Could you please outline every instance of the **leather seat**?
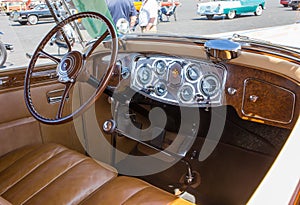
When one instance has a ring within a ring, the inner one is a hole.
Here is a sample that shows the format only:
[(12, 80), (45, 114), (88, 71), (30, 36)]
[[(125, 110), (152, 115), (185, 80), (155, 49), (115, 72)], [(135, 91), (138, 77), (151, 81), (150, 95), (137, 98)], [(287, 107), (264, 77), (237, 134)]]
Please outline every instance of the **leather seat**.
[(41, 145), (33, 145), (20, 148), (5, 155), (0, 158), (0, 204), (18, 204), (51, 205), (72, 204), (93, 205), (102, 204), (100, 205), (110, 204), (115, 205), (122, 204), (126, 205), (130, 204), (134, 205), (141, 204), (192, 204), (184, 200), (151, 185), (141, 180), (132, 177), (118, 176), (116, 172), (103, 164), (96, 161), (89, 157), (83, 155), (60, 145), (54, 144), (45, 144)]

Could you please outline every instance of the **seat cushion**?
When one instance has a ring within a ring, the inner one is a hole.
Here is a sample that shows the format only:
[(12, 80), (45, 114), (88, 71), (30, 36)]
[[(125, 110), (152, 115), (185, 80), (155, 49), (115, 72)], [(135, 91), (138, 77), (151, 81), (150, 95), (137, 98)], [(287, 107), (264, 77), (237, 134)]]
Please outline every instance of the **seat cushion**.
[(188, 202), (179, 199), (175, 196), (151, 185), (141, 180), (130, 177), (118, 177), (116, 172), (88, 157), (60, 145), (54, 144), (40, 144), (20, 148), (5, 155), (0, 158), (0, 196), (3, 200), (15, 205), (20, 204), (46, 205), (79, 204), (85, 205), (110, 204), (116, 205), (121, 204), (127, 205), (146, 204), (189, 204)]
[(104, 185), (94, 193), (91, 197), (84, 201), (83, 205), (92, 205), (97, 204), (100, 200), (104, 204), (115, 204), (130, 205), (128, 204), (135, 205), (140, 204), (151, 205), (155, 205), (168, 204), (174, 201), (177, 197), (168, 193), (149, 184), (139, 179), (123, 176), (119, 176), (108, 183)]
[[(117, 174), (103, 167), (92, 159), (62, 146), (55, 144), (47, 144), (43, 145), (37, 145), (25, 147), (9, 153), (0, 158), (0, 195), (8, 201), (14, 204), (77, 204), (108, 181), (117, 176)], [(52, 199), (48, 201), (44, 199)]]

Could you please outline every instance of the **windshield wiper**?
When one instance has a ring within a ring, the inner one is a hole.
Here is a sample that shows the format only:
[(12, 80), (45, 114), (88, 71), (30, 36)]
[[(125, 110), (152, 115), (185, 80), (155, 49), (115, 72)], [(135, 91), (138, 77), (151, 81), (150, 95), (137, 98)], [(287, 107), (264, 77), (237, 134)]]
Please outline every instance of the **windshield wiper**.
[(274, 44), (269, 41), (259, 39), (253, 38), (251, 38), (245, 35), (241, 35), (237, 33), (234, 33), (231, 38), (228, 39), (235, 41), (239, 41), (253, 43), (263, 43), (268, 44), (275, 45), (277, 44)]
[(255, 44), (262, 45), (260, 46), (265, 46), (277, 49), (283, 49), (290, 52), (295, 52), (299, 54), (300, 54), (299, 50), (300, 50), (298, 47), (289, 46), (285, 45), (277, 44), (278, 43), (273, 43), (270, 41), (260, 39), (252, 38), (248, 36), (242, 35), (235, 33), (228, 39), (230, 40), (241, 43), (246, 43), (241, 45), (244, 46), (249, 46)]

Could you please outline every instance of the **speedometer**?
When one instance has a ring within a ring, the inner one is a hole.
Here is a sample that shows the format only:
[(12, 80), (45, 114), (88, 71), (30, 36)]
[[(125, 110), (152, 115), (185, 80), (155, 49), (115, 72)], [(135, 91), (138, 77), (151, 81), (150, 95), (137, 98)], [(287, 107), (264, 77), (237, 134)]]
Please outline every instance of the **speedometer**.
[(200, 83), (200, 89), (203, 93), (206, 97), (207, 96), (211, 97), (215, 95), (219, 92), (220, 86), (220, 82), (218, 78), (213, 74), (211, 74), (203, 77)]

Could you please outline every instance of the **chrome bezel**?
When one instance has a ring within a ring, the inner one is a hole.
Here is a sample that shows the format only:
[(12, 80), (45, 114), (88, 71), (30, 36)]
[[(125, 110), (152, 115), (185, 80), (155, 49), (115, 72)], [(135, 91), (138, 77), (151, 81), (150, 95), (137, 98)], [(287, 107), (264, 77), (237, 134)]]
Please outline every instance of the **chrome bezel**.
[[(139, 66), (136, 71), (136, 81), (139, 85), (140, 86), (144, 88), (147, 86), (151, 85), (151, 82), (153, 82), (153, 78), (154, 76), (150, 65), (148, 64), (143, 64)], [(150, 77), (145, 83), (141, 82), (141, 78), (140, 80), (139, 75), (140, 73), (142, 68), (148, 69), (146, 70), (149, 71)]]
[[(196, 82), (201, 78), (202, 74), (201, 66), (195, 63), (191, 63), (187, 65), (185, 71), (185, 77), (188, 82), (194, 83)], [(197, 79), (190, 79), (189, 75), (188, 73), (190, 69), (192, 69), (196, 72), (198, 76)], [(194, 67), (197, 67), (197, 70), (194, 69)]]
[[(216, 74), (214, 73), (208, 73), (203, 76), (199, 82), (198, 87), (199, 91), (207, 98), (208, 97), (212, 99), (217, 96), (218, 96), (219, 93), (221, 88), (221, 84), (220, 80)], [(216, 86), (213, 91), (210, 91), (209, 93), (203, 89), (203, 84), (205, 80), (209, 80), (207, 79), (213, 79), (216, 84)]]
[[(168, 68), (168, 62), (167, 64), (166, 60), (162, 59), (157, 59), (153, 62), (152, 66), (158, 76), (165, 76), (167, 74)], [(159, 71), (158, 70), (157, 63), (159, 62), (163, 62), (165, 65), (163, 72)]]
[[(180, 102), (185, 103), (189, 103), (193, 102), (195, 94), (196, 94), (194, 86), (188, 83), (184, 83), (178, 90), (177, 97)], [(183, 96), (181, 95), (184, 88), (184, 87), (188, 87), (191, 88), (192, 92), (191, 99), (187, 100), (185, 100), (181, 97)]]

